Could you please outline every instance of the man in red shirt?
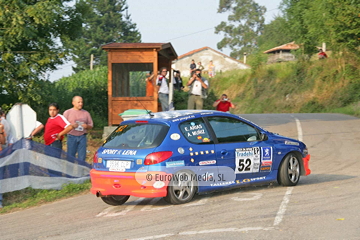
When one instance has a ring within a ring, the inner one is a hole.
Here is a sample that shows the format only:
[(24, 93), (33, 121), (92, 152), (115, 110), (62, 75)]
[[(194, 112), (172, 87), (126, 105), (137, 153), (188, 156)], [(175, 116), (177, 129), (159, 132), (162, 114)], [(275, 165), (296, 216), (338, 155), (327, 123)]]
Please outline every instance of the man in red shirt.
[(220, 99), (216, 100), (213, 105), (213, 107), (216, 107), (216, 110), (219, 111), (225, 112), (229, 112), (230, 108), (235, 108), (235, 106), (228, 98), (226, 94), (223, 94)]
[(319, 49), (318, 58), (320, 59), (324, 59), (328, 57), (326, 53), (321, 49)]
[(45, 126), (44, 139), (46, 145), (50, 145), (50, 146), (62, 149), (62, 141), (64, 137), (64, 135), (71, 131), (73, 127), (70, 123), (63, 115), (59, 114), (59, 105), (56, 103), (51, 103), (49, 106), (49, 113), (50, 117), (49, 117)]

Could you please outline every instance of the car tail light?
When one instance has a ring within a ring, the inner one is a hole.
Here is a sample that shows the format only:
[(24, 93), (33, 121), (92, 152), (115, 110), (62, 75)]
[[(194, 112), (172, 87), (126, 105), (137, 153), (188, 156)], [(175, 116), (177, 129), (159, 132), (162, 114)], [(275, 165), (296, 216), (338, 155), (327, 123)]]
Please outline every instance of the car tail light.
[(144, 161), (144, 165), (151, 165), (159, 163), (164, 161), (168, 159), (172, 156), (172, 151), (162, 151), (160, 152), (155, 152), (147, 155)]
[(93, 159), (93, 163), (98, 163), (98, 152), (95, 152)]

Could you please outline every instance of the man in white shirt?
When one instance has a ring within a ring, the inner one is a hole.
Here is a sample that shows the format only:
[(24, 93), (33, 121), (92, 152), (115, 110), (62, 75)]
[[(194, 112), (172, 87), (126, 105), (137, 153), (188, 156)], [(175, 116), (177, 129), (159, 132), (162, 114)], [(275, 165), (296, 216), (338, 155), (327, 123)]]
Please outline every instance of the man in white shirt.
[(156, 84), (157, 86), (159, 99), (162, 107), (162, 111), (168, 111), (169, 109), (169, 83), (165, 76), (167, 75), (167, 71), (168, 72), (166, 67), (162, 67), (160, 70), (160, 75), (158, 76), (156, 80)]
[(203, 98), (205, 98), (204, 93), (204, 89), (207, 89), (209, 85), (207, 80), (205, 78), (201, 77), (201, 70), (197, 68), (195, 72), (190, 79), (187, 84), (189, 87), (188, 109), (197, 109), (199, 110), (203, 108)]

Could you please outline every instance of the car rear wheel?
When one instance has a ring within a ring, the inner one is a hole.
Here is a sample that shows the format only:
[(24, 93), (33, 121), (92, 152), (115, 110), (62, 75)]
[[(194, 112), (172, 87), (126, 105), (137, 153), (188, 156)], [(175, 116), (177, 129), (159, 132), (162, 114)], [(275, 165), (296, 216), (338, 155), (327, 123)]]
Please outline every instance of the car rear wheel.
[(298, 158), (295, 154), (291, 153), (292, 154), (288, 154), (282, 162), (280, 166), (279, 172), (278, 175), (278, 182), (280, 185), (287, 186), (296, 186), (300, 178), (300, 162)]
[(131, 196), (127, 195), (108, 195), (110, 196), (102, 197), (100, 198), (106, 203), (110, 205), (111, 205), (115, 206), (124, 204), (129, 198)]
[(191, 201), (197, 190), (197, 181), (193, 179), (194, 177), (194, 173), (188, 170), (181, 170), (173, 175), (171, 182), (169, 183), (167, 196), (163, 199), (169, 203), (174, 204), (183, 204)]

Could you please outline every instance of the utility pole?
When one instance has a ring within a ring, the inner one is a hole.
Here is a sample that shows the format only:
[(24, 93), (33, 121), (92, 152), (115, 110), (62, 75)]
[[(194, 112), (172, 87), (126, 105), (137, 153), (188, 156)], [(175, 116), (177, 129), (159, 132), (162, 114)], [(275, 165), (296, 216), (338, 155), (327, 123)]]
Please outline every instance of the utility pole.
[(90, 59), (90, 70), (93, 70), (93, 56), (94, 58), (93, 54), (91, 54)]

